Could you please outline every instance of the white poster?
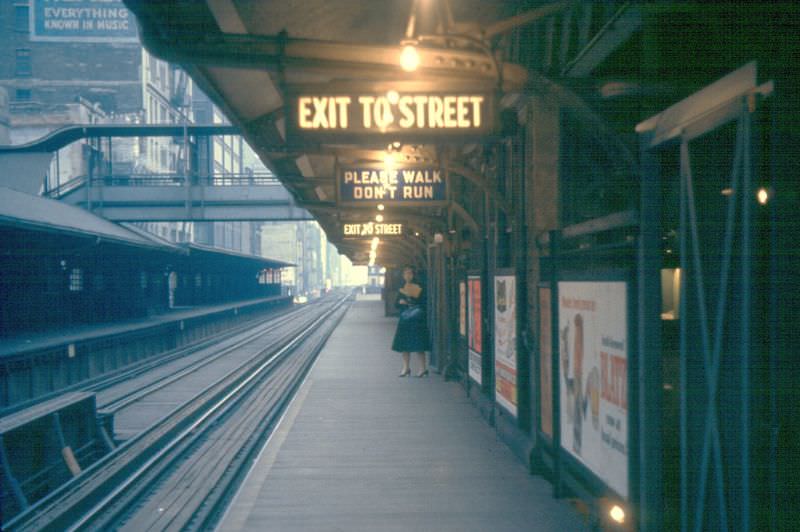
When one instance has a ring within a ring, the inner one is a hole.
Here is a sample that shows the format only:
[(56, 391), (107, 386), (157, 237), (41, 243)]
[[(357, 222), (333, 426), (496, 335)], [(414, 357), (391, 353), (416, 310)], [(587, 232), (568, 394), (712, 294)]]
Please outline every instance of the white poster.
[(621, 496), (628, 497), (628, 440), (627, 365), (628, 351), (626, 282), (558, 282), (559, 358), (561, 446), (594, 473)]
[(495, 394), (496, 402), (516, 417), (518, 400), (517, 379), (516, 322), (516, 296), (515, 277), (511, 275), (499, 275), (495, 277), (494, 294), (494, 314), (495, 320), (494, 343), (495, 365)]

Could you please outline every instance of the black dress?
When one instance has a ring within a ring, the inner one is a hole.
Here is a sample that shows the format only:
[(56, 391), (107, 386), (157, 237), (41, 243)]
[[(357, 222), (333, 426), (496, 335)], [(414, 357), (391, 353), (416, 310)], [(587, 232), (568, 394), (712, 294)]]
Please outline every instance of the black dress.
[[(398, 292), (396, 305), (401, 311), (395, 336), (392, 345), (392, 350), (399, 352), (422, 352), (430, 350), (430, 345), (424, 301), (422, 293), (416, 298)], [(412, 312), (406, 311), (413, 308), (418, 309)], [(407, 305), (400, 302), (405, 301)]]

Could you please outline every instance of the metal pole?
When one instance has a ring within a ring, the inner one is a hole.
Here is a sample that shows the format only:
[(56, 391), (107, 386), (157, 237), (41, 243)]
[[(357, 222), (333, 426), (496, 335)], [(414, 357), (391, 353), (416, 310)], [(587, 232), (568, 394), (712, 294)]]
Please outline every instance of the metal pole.
[(19, 483), (13, 474), (8, 457), (5, 451), (5, 447), (2, 434), (0, 434), (0, 466), (16, 501), (21, 510), (28, 509), (29, 503)]
[(495, 385), (494, 380), (493, 325), (493, 284), (495, 269), (495, 251), (496, 239), (494, 235), (496, 224), (493, 228), (492, 215), (493, 203), (490, 199), (488, 194), (484, 194), (484, 225), (485, 234), (484, 243), (485, 255), (484, 259), (485, 273), (484, 277), (485, 281), (482, 292), (482, 317), (486, 318), (482, 321), (482, 357), (483, 364), (482, 388), (494, 404)]
[(686, 201), (686, 175), (681, 171), (679, 186), (679, 247), (681, 272), (679, 294), (679, 406), (680, 428), (679, 436), (680, 458), (680, 515), (681, 531), (685, 532), (689, 531), (689, 490), (688, 467), (688, 394), (687, 390), (688, 382), (687, 356), (688, 350), (688, 302), (687, 283), (689, 259), (688, 233), (688, 219)]
[[(770, 421), (769, 471), (770, 509), (770, 530), (777, 530), (778, 504), (777, 488), (778, 476), (778, 440), (779, 428), (778, 405), (778, 392), (780, 384), (780, 379), (778, 371), (778, 333), (777, 326), (779, 317), (778, 282), (779, 271), (778, 258), (778, 233), (777, 228), (778, 214), (776, 198), (772, 197), (769, 203), (769, 222), (770, 226), (769, 263), (770, 272), (769, 291), (769, 385)], [(777, 164), (777, 112), (774, 104), (770, 107), (771, 117), (769, 141), (770, 155), (770, 195), (774, 196), (778, 185), (776, 172)]]
[[(638, 432), (629, 434), (636, 440), (630, 442), (631, 448), (637, 447), (638, 461), (629, 458), (631, 493), (634, 499), (638, 499), (639, 509), (638, 521), (642, 530), (651, 531), (660, 530), (662, 525), (662, 484), (661, 398), (662, 390), (661, 330), (660, 314), (661, 302), (660, 278), (661, 262), (661, 183), (657, 155), (648, 149), (652, 133), (642, 136), (640, 154), (641, 172), (640, 235), (638, 259), (638, 374), (628, 378), (636, 378), (638, 395), (636, 401), (638, 412)], [(681, 261), (686, 257), (681, 250)], [(681, 305), (685, 299), (681, 292)], [(684, 315), (680, 314), (682, 325)], [(683, 385), (681, 394), (685, 393)]]
[(755, 99), (755, 95), (749, 95), (746, 99), (742, 113), (743, 142), (741, 146), (743, 150), (742, 217), (742, 241), (741, 264), (742, 272), (741, 345), (741, 440), (741, 491), (742, 495), (741, 508), (741, 530), (750, 530), (750, 425), (749, 421), (751, 392), (750, 387), (750, 369), (751, 287), (752, 250), (751, 245), (752, 229), (751, 222), (752, 204), (754, 197), (751, 185), (752, 170), (751, 149), (753, 138), (751, 131), (751, 113), (747, 107), (750, 99)]
[(90, 148), (89, 153), (89, 160), (88, 177), (86, 186), (87, 204), (87, 210), (92, 211), (92, 185), (96, 155), (96, 150), (93, 144), (93, 140), (90, 140), (89, 143)]

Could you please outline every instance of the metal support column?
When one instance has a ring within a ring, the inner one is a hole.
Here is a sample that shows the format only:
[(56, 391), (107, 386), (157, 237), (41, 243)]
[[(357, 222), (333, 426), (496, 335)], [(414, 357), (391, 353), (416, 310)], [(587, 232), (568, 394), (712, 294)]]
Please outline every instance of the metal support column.
[(493, 344), (494, 340), (493, 321), (493, 285), (495, 272), (496, 244), (495, 232), (497, 224), (493, 221), (492, 212), (494, 206), (488, 195), (484, 195), (484, 267), (482, 289), (482, 330), (482, 389), (493, 405), (495, 392), (494, 369), (494, 359)]
[(2, 435), (0, 435), (0, 467), (2, 467), (3, 474), (19, 507), (24, 510), (30, 505), (18, 481), (14, 476), (5, 450), (5, 446)]
[(638, 441), (639, 463), (631, 463), (631, 494), (639, 500), (639, 512), (638, 519), (641, 531), (660, 531), (662, 519), (662, 468), (661, 411), (662, 379), (660, 303), (661, 299), (661, 207), (662, 197), (659, 167), (656, 153), (648, 149), (652, 137), (649, 133), (641, 138), (641, 177), (640, 233), (638, 256), (638, 350), (639, 356), (638, 373), (635, 377), (638, 381), (639, 432), (634, 436)]

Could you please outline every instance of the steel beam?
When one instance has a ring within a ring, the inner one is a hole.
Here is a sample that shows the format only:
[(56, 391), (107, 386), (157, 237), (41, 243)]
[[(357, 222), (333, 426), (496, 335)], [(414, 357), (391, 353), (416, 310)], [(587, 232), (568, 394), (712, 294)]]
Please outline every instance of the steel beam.
[(172, 125), (128, 124), (76, 124), (57, 129), (38, 139), (24, 144), (16, 145), (0, 145), (0, 153), (52, 153), (78, 140), (90, 138), (133, 137), (183, 137), (186, 133), (190, 136), (200, 136), (231, 135), (240, 134), (239, 128), (229, 125), (190, 125), (186, 126), (178, 124)]
[(626, 3), (615, 13), (597, 34), (588, 44), (562, 71), (562, 77), (586, 77), (617, 49), (629, 39), (642, 25), (642, 18), (640, 9)]
[[(394, 78), (408, 79), (409, 75), (400, 68), (399, 59), (403, 47), (356, 44), (286, 37), (282, 35), (273, 36), (230, 34), (204, 35), (202, 39), (187, 40), (178, 35), (162, 35), (145, 26), (141, 35), (143, 44), (155, 55), (167, 61), (207, 67), (226, 67), (275, 71), (283, 71), (289, 79), (293, 70), (319, 73), (339, 79), (344, 78), (384, 80)], [(458, 80), (475, 82), (481, 80), (496, 82), (502, 80), (504, 90), (517, 90), (523, 87), (527, 79), (527, 71), (520, 66), (508, 63), (498, 65), (490, 54), (458, 49), (425, 48), (421, 46), (417, 48), (420, 64), (412, 79)]]
[(530, 24), (549, 16), (554, 15), (570, 7), (576, 2), (567, 0), (546, 5), (531, 10), (494, 23), (486, 27), (483, 31), (483, 37), (489, 38), (512, 31), (522, 26)]

